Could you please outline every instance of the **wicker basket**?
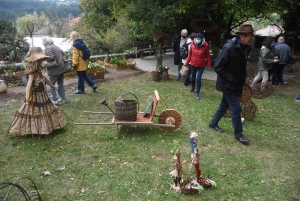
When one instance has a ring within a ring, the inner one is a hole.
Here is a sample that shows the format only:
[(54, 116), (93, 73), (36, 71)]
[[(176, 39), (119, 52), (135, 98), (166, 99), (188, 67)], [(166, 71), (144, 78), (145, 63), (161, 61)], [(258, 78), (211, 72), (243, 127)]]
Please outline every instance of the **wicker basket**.
[(183, 180), (182, 184), (181, 182), (180, 185), (180, 189), (182, 193), (187, 194), (195, 194), (199, 192), (197, 189), (190, 188), (186, 188), (187, 185), (190, 184), (190, 187), (192, 185), (188, 179), (187, 180)]
[[(139, 105), (137, 97), (134, 94), (130, 93), (126, 93), (121, 96), (114, 102), (115, 108), (115, 120), (122, 121), (136, 121), (137, 118), (137, 114), (139, 109)], [(133, 95), (136, 99), (134, 100), (124, 100), (123, 97), (129, 94)]]
[(249, 100), (252, 96), (252, 92), (251, 88), (248, 84), (244, 84), (242, 94), (242, 96), (238, 98), (240, 102), (245, 102)]
[(266, 82), (268, 83), (258, 83), (252, 87), (251, 86), (252, 92), (252, 97), (258, 99), (263, 99), (268, 97), (272, 94), (273, 90), (273, 86), (271, 82)]

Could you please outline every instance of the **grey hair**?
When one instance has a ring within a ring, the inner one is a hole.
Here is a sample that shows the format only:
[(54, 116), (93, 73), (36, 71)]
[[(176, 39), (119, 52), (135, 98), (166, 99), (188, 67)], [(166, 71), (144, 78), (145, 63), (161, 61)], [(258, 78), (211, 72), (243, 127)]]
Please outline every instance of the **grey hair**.
[(50, 44), (54, 42), (52, 38), (48, 36), (42, 38), (42, 43), (45, 47)]
[(181, 34), (186, 34), (184, 33), (188, 34), (188, 33), (187, 29), (183, 29), (181, 32)]
[(80, 37), (80, 36), (78, 32), (76, 31), (72, 31), (70, 34), (70, 38), (74, 41), (81, 38)]

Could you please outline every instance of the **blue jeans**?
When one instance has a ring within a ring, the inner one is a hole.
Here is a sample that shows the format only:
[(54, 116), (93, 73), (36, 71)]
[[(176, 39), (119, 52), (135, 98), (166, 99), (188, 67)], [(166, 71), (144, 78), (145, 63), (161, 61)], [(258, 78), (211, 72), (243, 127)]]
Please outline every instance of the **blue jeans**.
[(86, 72), (87, 71), (77, 71), (78, 81), (78, 91), (83, 92), (84, 92), (84, 81), (86, 81), (91, 88), (92, 88), (96, 87), (96, 84), (94, 82)]
[(188, 65), (189, 69), (189, 72), (187, 76), (185, 76), (184, 81), (184, 85), (187, 86), (189, 85), (191, 80), (190, 79), (192, 72), (191, 71), (191, 67), (192, 66)]
[[(66, 101), (64, 86), (64, 73), (56, 75), (49, 75), (48, 78), (49, 76), (49, 80), (54, 86), (57, 82), (58, 86), (58, 93), (62, 101)], [(57, 97), (55, 89), (54, 91), (50, 86), (50, 97), (52, 101), (57, 101)]]
[(180, 78), (181, 76), (181, 75), (180, 71), (183, 65), (182, 60), (180, 57), (180, 62), (178, 66), (178, 71), (177, 78)]
[(200, 91), (201, 85), (201, 81), (203, 73), (205, 68), (203, 67), (204, 68), (200, 67), (202, 68), (197, 68), (193, 66), (191, 66), (191, 79), (192, 83), (195, 83), (195, 81), (197, 82), (196, 85), (196, 93), (199, 93)]
[(296, 100), (299, 101), (300, 101), (300, 92), (299, 92), (296, 97)]
[(243, 137), (243, 127), (241, 119), (241, 108), (240, 103), (238, 99), (235, 95), (227, 94), (223, 93), (223, 94), (219, 107), (210, 122), (211, 125), (218, 125), (218, 123), (222, 117), (223, 117), (229, 107), (231, 109), (231, 113), (232, 125), (234, 129), (234, 132), (235, 138), (239, 138)]

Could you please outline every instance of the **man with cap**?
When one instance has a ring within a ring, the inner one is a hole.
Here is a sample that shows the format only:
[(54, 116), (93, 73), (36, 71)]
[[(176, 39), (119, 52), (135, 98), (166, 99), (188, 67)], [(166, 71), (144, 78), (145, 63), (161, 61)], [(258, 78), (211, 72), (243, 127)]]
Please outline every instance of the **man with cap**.
[(243, 127), (241, 119), (241, 108), (239, 100), (239, 97), (241, 97), (244, 84), (245, 83), (247, 58), (251, 50), (250, 44), (254, 38), (254, 32), (253, 27), (249, 24), (245, 24), (240, 26), (238, 32), (236, 32), (237, 36), (232, 39), (228, 40), (226, 44), (223, 47), (214, 65), (214, 71), (218, 74), (216, 84), (216, 89), (223, 93), (219, 107), (215, 113), (212, 119), (209, 124), (209, 127), (219, 132), (224, 132), (218, 125), (219, 121), (223, 117), (229, 107), (231, 110), (231, 116), (235, 139), (241, 143), (247, 145), (250, 141), (243, 134)]
[(180, 50), (182, 46), (186, 43), (187, 39), (188, 31), (185, 29), (184, 28), (181, 32), (181, 37), (177, 38), (174, 42), (173, 46), (174, 58), (174, 65), (178, 65), (178, 71), (176, 80), (179, 81), (181, 77), (181, 75), (180, 71), (182, 67), (183, 63), (182, 64), (182, 59), (180, 55)]

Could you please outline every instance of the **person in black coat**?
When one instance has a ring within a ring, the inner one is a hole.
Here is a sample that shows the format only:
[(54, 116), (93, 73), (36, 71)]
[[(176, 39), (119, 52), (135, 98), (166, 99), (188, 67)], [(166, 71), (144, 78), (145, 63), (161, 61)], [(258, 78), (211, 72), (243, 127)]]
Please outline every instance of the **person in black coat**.
[(214, 71), (218, 74), (216, 84), (216, 89), (223, 93), (220, 105), (209, 124), (209, 127), (219, 132), (224, 132), (218, 125), (218, 123), (222, 117), (223, 117), (229, 107), (231, 110), (231, 115), (232, 123), (234, 130), (234, 135), (236, 140), (243, 144), (248, 144), (250, 140), (247, 139), (243, 134), (243, 127), (241, 119), (241, 108), (240, 103), (238, 98), (241, 97), (243, 88), (246, 78), (246, 69), (247, 59), (251, 50), (250, 44), (254, 38), (254, 32), (253, 28), (250, 24), (240, 25), (238, 32), (236, 32), (237, 36), (232, 39), (228, 40), (226, 44), (223, 47), (214, 65)]
[(180, 55), (180, 50), (182, 46), (186, 43), (187, 39), (188, 31), (185, 29), (184, 28), (181, 32), (181, 36), (176, 39), (173, 45), (173, 52), (175, 52), (174, 59), (174, 64), (177, 65), (178, 65), (178, 70), (177, 79), (175, 80), (179, 81), (181, 77), (180, 71), (183, 65), (181, 56)]

